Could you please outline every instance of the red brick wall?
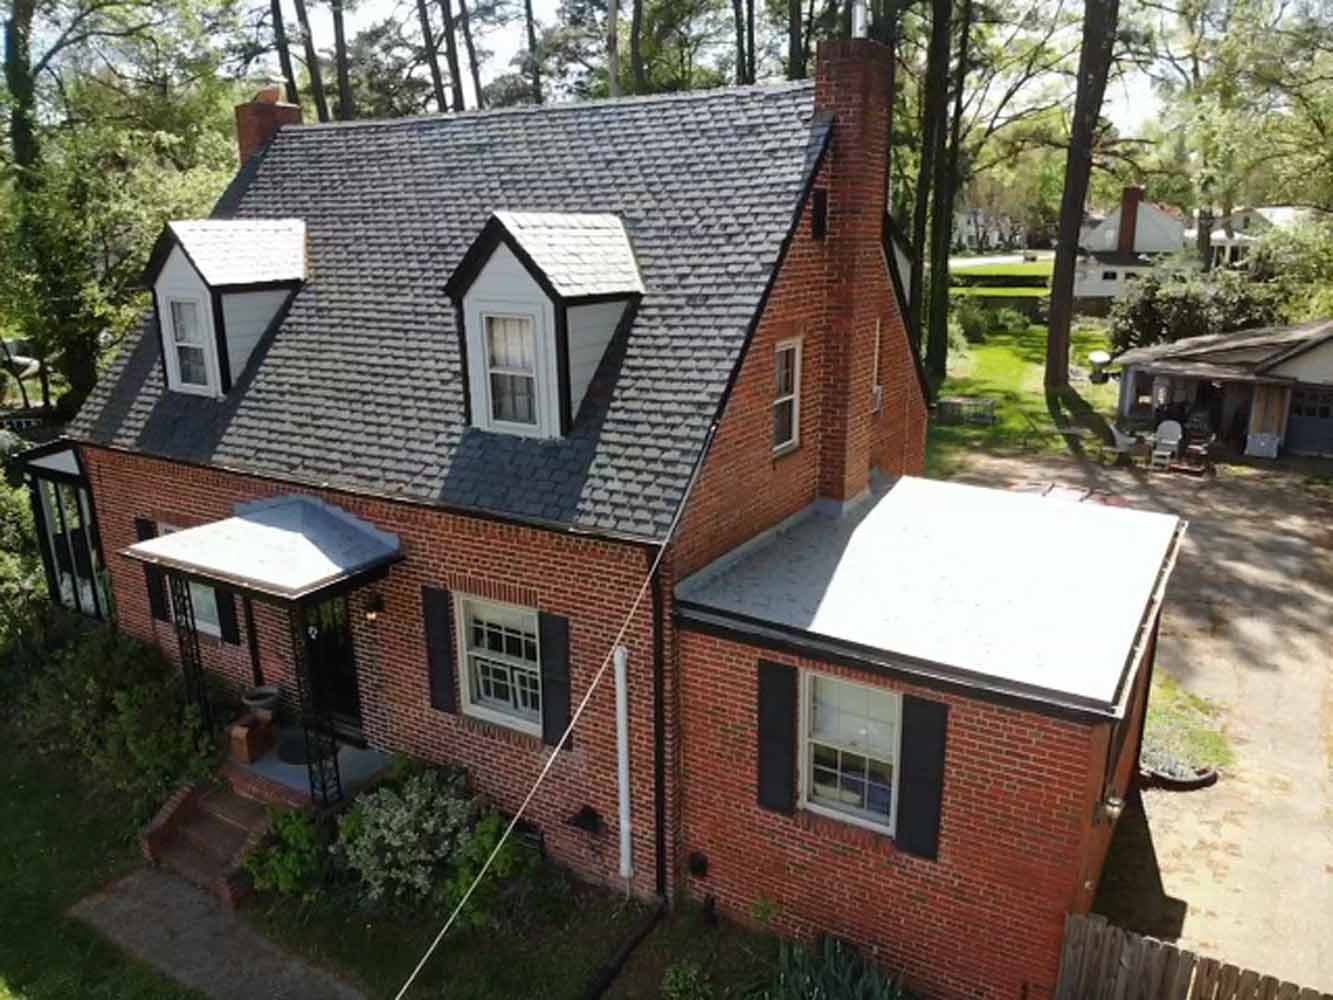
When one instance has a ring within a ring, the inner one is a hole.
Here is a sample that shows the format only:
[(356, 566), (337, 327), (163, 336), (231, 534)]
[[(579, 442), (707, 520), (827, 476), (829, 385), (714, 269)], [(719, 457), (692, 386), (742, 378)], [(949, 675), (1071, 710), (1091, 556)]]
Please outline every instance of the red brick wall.
[[(759, 899), (777, 905), (776, 929), (802, 936), (828, 930), (856, 941), (887, 966), (905, 970), (911, 985), (934, 997), (1048, 997), (1056, 980), (1064, 916), (1074, 901), (1090, 784), (1100, 776), (1103, 758), (1096, 754), (1089, 726), (753, 647), (685, 630), (676, 632), (680, 655), (682, 769), (689, 780), (681, 784), (683, 852), (702, 851), (711, 865), (705, 879), (686, 876), (693, 896), (715, 895), (725, 913), (749, 922)], [(943, 701), (949, 705), (939, 856), (935, 862), (898, 852), (889, 837), (801, 810), (789, 817), (757, 806), (757, 660), (762, 657)]]
[[(455, 515), (436, 510), (326, 491), (314, 491), (237, 474), (84, 446), (82, 453), (90, 478), (119, 621), (126, 630), (177, 655), (174, 631), (151, 618), (142, 566), (119, 553), (135, 541), (133, 519), (141, 516), (183, 527), (230, 516), (236, 502), (295, 493), (317, 496), (400, 536), (406, 559), (393, 567), (387, 579), (368, 586), (383, 595), (385, 610), (372, 626), (360, 613), (367, 590), (351, 594), (363, 722), (370, 745), (469, 767), (476, 787), (507, 811), (516, 809), (546, 760), (548, 750), (538, 739), (464, 716), (431, 709), (420, 590), (426, 584), (505, 599), (567, 616), (570, 622), (571, 711), (585, 693), (645, 577), (650, 555), (645, 548)], [(574, 749), (563, 754), (530, 808), (529, 818), (541, 826), (551, 853), (590, 880), (619, 884), (613, 673), (609, 669), (574, 734)], [(652, 674), (652, 604), (646, 595), (628, 629), (635, 891), (644, 897), (654, 892)], [(282, 614), (255, 602), (265, 678), (291, 688), (290, 641)], [(251, 673), (244, 619), (238, 603), (239, 647), (201, 638), (206, 667), (237, 684), (249, 683)], [(565, 821), (586, 803), (598, 810), (606, 827), (598, 835), (578, 831)]]
[[(925, 408), (881, 247), (887, 144), (887, 49), (861, 39), (820, 44), (818, 102), (836, 114), (832, 143), (813, 185), (828, 191), (827, 235), (823, 241), (813, 238), (811, 204), (805, 206), (747, 352), (685, 514), (675, 551), (676, 569), (682, 578), (820, 498), (849, 499), (865, 490), (872, 466), (891, 474), (918, 473), (924, 468)], [(803, 337), (799, 449), (775, 457), (772, 449), (775, 348), (781, 340)], [(879, 379), (885, 388), (881, 413), (872, 413), (876, 328), (880, 337)]]

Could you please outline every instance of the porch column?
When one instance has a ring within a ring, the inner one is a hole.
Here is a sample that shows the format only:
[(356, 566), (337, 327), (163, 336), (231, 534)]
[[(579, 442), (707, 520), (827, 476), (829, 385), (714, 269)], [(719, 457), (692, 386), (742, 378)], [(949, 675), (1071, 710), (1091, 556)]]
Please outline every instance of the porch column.
[(318, 665), (311, 663), (307, 629), (306, 608), (293, 602), (289, 607), (289, 617), (294, 673), (296, 679), (311, 796), (316, 805), (329, 806), (342, 800), (343, 796), (338, 758), (338, 745), (331, 716), (313, 692), (313, 674)]
[(188, 579), (180, 574), (169, 571), (165, 574), (171, 599), (171, 607), (180, 653), (182, 673), (185, 685), (187, 699), (198, 707), (201, 724), (207, 739), (211, 741), (214, 737), (213, 719), (202, 662), (190, 587)]

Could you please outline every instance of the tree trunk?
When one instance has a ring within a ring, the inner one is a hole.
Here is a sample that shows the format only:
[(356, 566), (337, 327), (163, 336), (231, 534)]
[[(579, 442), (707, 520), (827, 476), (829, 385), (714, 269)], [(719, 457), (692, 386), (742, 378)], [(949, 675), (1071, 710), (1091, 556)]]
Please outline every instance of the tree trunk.
[(935, 120), (931, 222), (931, 277), (926, 356), (928, 372), (938, 381), (945, 377), (947, 369), (949, 262), (953, 207), (953, 182), (948, 124), (947, 64), (949, 54), (953, 9), (952, 0), (934, 0), (932, 18), (932, 46), (936, 43), (935, 33), (939, 24), (943, 24), (944, 47), (942, 51), (931, 47), (931, 73), (938, 58), (945, 63), (944, 84), (941, 89), (939, 113), (932, 116)]
[(648, 86), (646, 72), (642, 56), (641, 44), (643, 9), (643, 0), (632, 0), (630, 44), (631, 54), (631, 66), (634, 83), (634, 93), (643, 94), (648, 91)]
[(443, 112), (448, 110), (448, 104), (444, 89), (442, 76), (439, 64), (437, 45), (431, 25), (426, 0), (417, 0), (416, 4), (434, 95), (438, 110)]
[(804, 49), (802, 43), (802, 28), (803, 16), (801, 0), (788, 0), (788, 49), (787, 74), (789, 79), (801, 79), (805, 78)]
[(745, 84), (747, 67), (745, 25), (744, 0), (732, 0), (735, 35), (736, 61), (736, 84)]
[(287, 103), (299, 104), (299, 94), (292, 62), (281, 4), (281, 0), (271, 0), (270, 6), (273, 23), (274, 40), (284, 81)]
[(466, 0), (458, 0), (459, 15), (458, 20), (467, 54), (470, 73), (474, 88), (476, 108), (481, 109), (484, 105), (480, 72), (474, 41), (470, 28), (469, 15)]
[(335, 54), (336, 70), (339, 98), (339, 119), (344, 121), (352, 120), (356, 117), (354, 96), (351, 85), (349, 59), (346, 38), (343, 5), (343, 0), (329, 0), (335, 36)]
[(1206, 273), (1212, 269), (1213, 257), (1211, 242), (1211, 234), (1214, 219), (1211, 205), (1200, 205), (1197, 219), (1196, 240), (1196, 250), (1200, 259), (1202, 270)]
[(309, 23), (308, 12), (304, 0), (294, 0), (310, 82), (311, 93), (315, 103), (318, 120), (323, 123), (330, 120), (329, 111), (318, 57)]
[[(922, 152), (917, 184), (913, 229), (914, 257), (910, 280), (909, 307), (912, 317), (911, 328), (921, 337), (925, 332), (924, 273), (927, 250), (928, 220), (932, 182), (941, 174), (936, 163), (943, 158), (946, 138), (951, 9), (950, 0), (932, 0), (932, 27), (929, 43), (925, 90), (922, 105)], [(948, 280), (947, 269), (942, 276), (932, 271), (932, 283)]]
[(1085, 0), (1083, 34), (1079, 60), (1075, 109), (1071, 127), (1051, 292), (1045, 375), (1047, 389), (1062, 389), (1068, 387), (1069, 339), (1072, 319), (1074, 274), (1079, 231), (1089, 184), (1094, 140), (1112, 58), (1117, 26), (1119, 0)]
[(464, 109), (465, 103), (462, 85), (462, 77), (457, 48), (455, 21), (452, 8), (451, 0), (439, 0), (443, 21), (443, 32), (446, 56), (450, 77), (450, 86), (453, 103), (453, 110), (460, 111)]
[(541, 62), (538, 50), (536, 28), (536, 23), (533, 11), (532, 0), (524, 0), (524, 7), (528, 48), (528, 59), (534, 103), (542, 105), (543, 99), (541, 77)]
[(5, 25), (5, 82), (10, 95), (10, 136), (13, 160), (16, 171), (16, 181), (21, 193), (31, 192), (36, 186), (35, 168), (38, 160), (38, 145), (35, 129), (35, 85), (31, 65), (31, 34), (36, 0), (14, 0), (12, 15)]
[(755, 32), (755, 0), (746, 0), (745, 6), (746, 10), (746, 82), (753, 84), (756, 79)]
[(607, 35), (608, 81), (610, 97), (616, 98), (621, 95), (618, 38), (619, 22), (618, 0), (608, 0)]

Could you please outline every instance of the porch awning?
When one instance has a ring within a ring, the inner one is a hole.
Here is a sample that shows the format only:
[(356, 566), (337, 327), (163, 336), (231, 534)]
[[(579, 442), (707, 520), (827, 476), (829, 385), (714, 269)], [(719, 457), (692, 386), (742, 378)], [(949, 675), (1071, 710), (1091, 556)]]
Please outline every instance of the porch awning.
[(1292, 384), (1293, 379), (1276, 376), (1270, 376), (1237, 367), (1203, 362), (1162, 360), (1130, 365), (1147, 374), (1157, 374), (1205, 380), (1257, 384)]
[(336, 506), (305, 496), (289, 496), (238, 506), (236, 516), (142, 541), (122, 550), (124, 555), (174, 572), (271, 599), (297, 602), (339, 586), (371, 577), (402, 557), (398, 538)]

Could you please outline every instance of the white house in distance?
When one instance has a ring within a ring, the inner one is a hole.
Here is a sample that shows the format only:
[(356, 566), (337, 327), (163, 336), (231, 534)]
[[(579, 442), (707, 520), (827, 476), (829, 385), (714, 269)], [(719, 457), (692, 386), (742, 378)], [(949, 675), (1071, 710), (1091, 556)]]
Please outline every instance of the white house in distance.
[[(1210, 237), (1213, 267), (1235, 267), (1245, 260), (1251, 248), (1265, 232), (1275, 229), (1289, 229), (1330, 218), (1330, 214), (1314, 207), (1283, 205), (1237, 208), (1218, 222)], [(1197, 224), (1184, 232), (1185, 247), (1194, 247), (1197, 237)]]
[(1075, 271), (1074, 298), (1101, 299), (1118, 297), (1130, 282), (1152, 270), (1156, 257), (1177, 252), (1183, 247), (1184, 228), (1181, 220), (1144, 199), (1142, 187), (1130, 186), (1123, 190), (1120, 206), (1096, 224), (1084, 227), (1080, 232), (1080, 252)]

